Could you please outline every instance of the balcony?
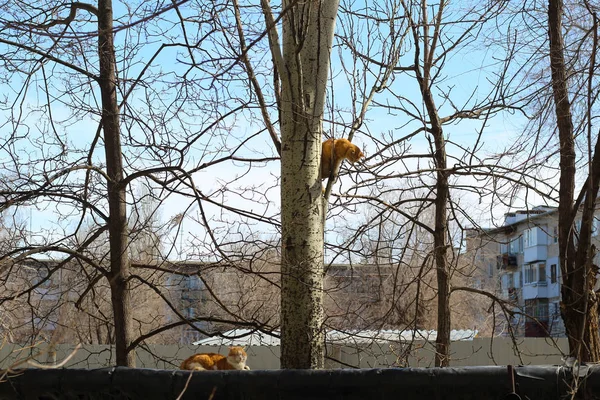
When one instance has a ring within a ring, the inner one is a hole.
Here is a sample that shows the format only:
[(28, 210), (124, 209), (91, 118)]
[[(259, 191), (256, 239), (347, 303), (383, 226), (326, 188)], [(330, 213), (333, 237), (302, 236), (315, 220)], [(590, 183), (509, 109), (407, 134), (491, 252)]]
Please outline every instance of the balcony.
[(497, 257), (497, 268), (499, 269), (503, 269), (516, 268), (518, 265), (517, 259), (517, 255), (513, 253), (504, 253), (498, 256)]
[(527, 300), (539, 298), (548, 298), (548, 289), (546, 281), (541, 281), (539, 282), (529, 283), (524, 285), (522, 291), (523, 289), (523, 300)]
[(544, 245), (538, 245), (529, 247), (524, 249), (524, 263), (526, 264), (544, 260), (544, 262), (547, 258), (547, 247), (544, 243)]

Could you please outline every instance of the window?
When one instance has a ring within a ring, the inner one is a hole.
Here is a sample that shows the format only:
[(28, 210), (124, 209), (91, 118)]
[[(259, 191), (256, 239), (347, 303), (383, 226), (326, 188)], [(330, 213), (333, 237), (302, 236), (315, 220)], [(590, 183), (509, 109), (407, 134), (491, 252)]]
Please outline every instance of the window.
[(559, 235), (558, 228), (559, 227), (555, 226), (553, 228), (553, 242), (554, 244), (558, 243), (558, 237)]
[(488, 277), (491, 278), (493, 277), (494, 273), (494, 264), (491, 260), (488, 264)]
[(189, 319), (195, 318), (196, 314), (196, 308), (194, 307), (188, 307), (185, 312), (186, 319), (187, 318), (191, 318)]
[(195, 291), (198, 290), (202, 289), (202, 285), (200, 280), (198, 276), (194, 275), (190, 276), (185, 276), (182, 278), (181, 285), (183, 290)]
[(519, 237), (512, 240), (509, 245), (509, 253), (515, 254), (521, 252), (520, 245), (520, 241), (521, 243), (520, 237)]
[(600, 220), (596, 217), (595, 216), (593, 220), (592, 231), (592, 236), (597, 236), (600, 230)]
[(523, 232), (523, 236), (524, 248), (532, 247), (537, 245), (537, 228), (532, 228), (528, 229)]
[(546, 266), (544, 263), (540, 263), (539, 265), (538, 263), (538, 281), (546, 283)]
[(523, 237), (521, 236), (519, 236), (518, 241), (518, 252), (521, 253), (523, 252), (524, 245), (523, 244)]
[(552, 264), (550, 268), (550, 279), (551, 283), (557, 283), (557, 264)]
[(500, 254), (503, 254), (508, 252), (508, 247), (507, 243), (500, 243)]
[(525, 311), (528, 317), (536, 318), (538, 320), (543, 321), (547, 321), (549, 316), (549, 304), (547, 298), (540, 298), (538, 299), (525, 300)]
[(523, 279), (523, 270), (520, 270), (519, 273), (519, 282), (521, 282), (521, 286), (526, 282)]
[(524, 271), (524, 282), (525, 284), (529, 284), (535, 282), (537, 277), (536, 264), (528, 264), (524, 266), (525, 270)]
[(544, 263), (534, 264), (528, 264), (524, 266), (524, 284), (539, 283), (546, 283), (547, 276), (546, 273), (546, 264)]

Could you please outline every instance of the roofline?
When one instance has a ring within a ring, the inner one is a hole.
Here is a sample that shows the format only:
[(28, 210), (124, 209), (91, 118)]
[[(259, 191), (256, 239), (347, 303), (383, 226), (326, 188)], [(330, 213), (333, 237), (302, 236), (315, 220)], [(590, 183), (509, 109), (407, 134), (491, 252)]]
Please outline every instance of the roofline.
[(498, 227), (490, 228), (467, 228), (469, 229), (488, 234), (499, 233), (505, 230), (508, 230), (521, 224), (527, 223), (533, 220), (553, 214), (558, 212), (558, 206), (553, 209), (542, 213), (536, 214), (532, 214), (534, 215), (529, 214), (528, 217), (510, 224), (506, 224)]

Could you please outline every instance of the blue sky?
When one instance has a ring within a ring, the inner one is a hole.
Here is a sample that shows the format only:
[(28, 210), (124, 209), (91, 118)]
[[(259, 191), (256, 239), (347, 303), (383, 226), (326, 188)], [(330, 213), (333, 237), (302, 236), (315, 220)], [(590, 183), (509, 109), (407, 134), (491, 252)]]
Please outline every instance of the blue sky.
[[(196, 109), (178, 99), (168, 82), (176, 74), (183, 74), (187, 66), (181, 62), (185, 55), (181, 48), (164, 50), (145, 76), (167, 72), (166, 79), (156, 82), (157, 87), (145, 88), (142, 84), (134, 93), (126, 113), (140, 112), (147, 127), (131, 118), (123, 118), (123, 134), (132, 136), (141, 142), (152, 133), (162, 133), (161, 144), (176, 143), (169, 132), (179, 135), (194, 134), (207, 127), (224, 106), (233, 107), (237, 104), (222, 96), (247, 96), (243, 74), (231, 86), (230, 91), (210, 87), (210, 69), (216, 65), (207, 63), (208, 72), (192, 71), (188, 78), (202, 78), (203, 86), (198, 85), (195, 90), (206, 87), (207, 94), (199, 93), (199, 106), (206, 106), (206, 110)], [(269, 217), (276, 216), (279, 208), (279, 192), (278, 187), (279, 165), (277, 161), (258, 163), (250, 170), (243, 163), (229, 161), (193, 174), (196, 185), (204, 194), (215, 193), (215, 199), (232, 207), (244, 208)], [(483, 97), (490, 89), (498, 64), (490, 61), (490, 49), (481, 46), (458, 50), (457, 55), (449, 59), (443, 71), (446, 78), (440, 83), (439, 90), (453, 89), (452, 101), (458, 105), (468, 100), (473, 90), (477, 90), (474, 100)], [(211, 130), (194, 144), (186, 159), (187, 166), (218, 159), (246, 138), (263, 127), (258, 110), (241, 112), (223, 120), (218, 129)], [(138, 48), (135, 38), (126, 31), (116, 34), (120, 46), (127, 45), (128, 69), (123, 71), (125, 64), (120, 62), (121, 78), (134, 78), (162, 44), (168, 42), (168, 35), (178, 35), (181, 31), (174, 11), (170, 11), (153, 30), (164, 29), (149, 36), (150, 44)], [(393, 115), (387, 110), (372, 106), (367, 113), (363, 131), (356, 134), (354, 142), (363, 148), (367, 156), (374, 155), (375, 147), (365, 131), (378, 138), (388, 134), (399, 138), (420, 125), (400, 113)], [(483, 135), (481, 154), (491, 154), (508, 145), (519, 135), (524, 119), (516, 115), (503, 114), (488, 121)], [(206, 211), (213, 227), (222, 236), (250, 235), (250, 231), (262, 232), (265, 238), (275, 237), (276, 229), (260, 224), (245, 228), (244, 220), (220, 208), (207, 204)], [(341, 71), (340, 54), (336, 48), (332, 55), (332, 90), (337, 118), (347, 127), (351, 124), (351, 93), (347, 77)], [(78, 122), (58, 125), (58, 131), (71, 148), (85, 148), (91, 141), (97, 128), (97, 117), (82, 116), (74, 119)], [(58, 218), (55, 207), (38, 203), (31, 212), (33, 229), (60, 227), (73, 230), (78, 217)], [(472, 147), (482, 122), (468, 120), (444, 128), (447, 137), (461, 146)], [(192, 245), (184, 244), (194, 236), (205, 240), (205, 233), (198, 219), (198, 208), (194, 206), (183, 223), (185, 236), (174, 241), (185, 247), (179, 256), (197, 255)], [(257, 158), (274, 155), (273, 145), (265, 131), (245, 145), (239, 155)], [(393, 90), (411, 100), (423, 113), (424, 109), (414, 78), (401, 74), (393, 81)], [(165, 223), (190, 206), (190, 200), (171, 194), (161, 205), (160, 215)], [(460, 201), (471, 205), (475, 219), (483, 224), (490, 224), (489, 205), (475, 197), (463, 194)], [(202, 43), (202, 50), (195, 53), (198, 61), (207, 60), (217, 52), (226, 55), (221, 47), (223, 38)], [(270, 58), (260, 46), (249, 53), (257, 71), (268, 71)], [(38, 86), (24, 97), (28, 108), (46, 100), (45, 87)], [(52, 111), (55, 120), (67, 120), (73, 116), (72, 109), (54, 101)], [(428, 142), (423, 134), (409, 140), (412, 153), (428, 152)], [(97, 89), (80, 96), (91, 106), (96, 105)], [(352, 185), (346, 176), (338, 182), (335, 191), (344, 192)], [(324, 130), (339, 137), (349, 131), (326, 124)], [(145, 166), (157, 165), (158, 159), (151, 162), (136, 158), (133, 151), (127, 158)], [(398, 101), (385, 92), (374, 97), (381, 103)], [(190, 115), (180, 120), (175, 120), (177, 107), (190, 111)], [(146, 98), (153, 98), (156, 115), (144, 108)], [(36, 124), (42, 120), (34, 118), (27, 123), (32, 135), (36, 135)], [(259, 14), (250, 17), (258, 25), (246, 27), (251, 31), (262, 26)], [(249, 189), (241, 195), (224, 189), (225, 185), (230, 189), (236, 187)], [(457, 146), (448, 145), (449, 155), (461, 154)], [(64, 84), (57, 81), (56, 87), (48, 93), (57, 95)], [(166, 129), (160, 132), (161, 115), (167, 116)], [(100, 147), (96, 151), (96, 161), (102, 164), (103, 152)], [(21, 151), (32, 151), (33, 147), (21, 140)], [(447, 104), (440, 108), (441, 117), (452, 111)], [(116, 3), (115, 16), (125, 11), (124, 5)], [(410, 50), (402, 60), (402, 65), (409, 63), (412, 56)], [(269, 74), (258, 78), (266, 85), (271, 83)], [(506, 210), (500, 207), (493, 211), (498, 219)], [(224, 104), (208, 105), (210, 96)], [(9, 126), (0, 127), (0, 135), (7, 135)], [(538, 199), (528, 196), (529, 205), (537, 205)], [(410, 168), (417, 167), (413, 159), (405, 161)], [(400, 173), (404, 168), (398, 164), (390, 167)], [(194, 11), (184, 6), (181, 10), (193, 16)], [(393, 184), (402, 189), (404, 182), (400, 179)], [(348, 51), (344, 50), (341, 54), (347, 63)], [(126, 54), (120, 49), (117, 57), (122, 58)], [(127, 120), (132, 121), (131, 130), (127, 128)], [(435, 100), (441, 105), (443, 100), (438, 96)], [(0, 161), (8, 155), (0, 152)], [(191, 29), (195, 24), (187, 23), (186, 28)], [(271, 117), (275, 120), (276, 114), (271, 109)], [(201, 36), (205, 31), (191, 32)], [(224, 66), (231, 61), (223, 59)], [(463, 178), (466, 183), (474, 181)], [(146, 117), (156, 117), (156, 121)]]

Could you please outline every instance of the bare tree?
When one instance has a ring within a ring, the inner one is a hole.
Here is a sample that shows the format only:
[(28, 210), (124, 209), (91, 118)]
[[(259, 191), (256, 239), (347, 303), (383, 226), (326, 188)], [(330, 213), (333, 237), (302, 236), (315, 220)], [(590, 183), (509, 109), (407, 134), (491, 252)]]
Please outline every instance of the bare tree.
[(128, 287), (129, 275), (128, 228), (126, 204), (126, 188), (123, 184), (124, 174), (119, 117), (120, 113), (117, 98), (117, 84), (113, 26), (113, 5), (111, 0), (99, 0), (97, 13), (98, 23), (98, 36), (99, 70), (98, 82), (101, 95), (101, 123), (105, 148), (108, 203), (109, 208), (108, 225), (110, 248), (110, 271), (107, 277), (111, 288), (111, 300), (115, 325), (117, 365), (130, 366), (135, 366), (135, 352), (128, 349), (132, 339), (131, 314), (131, 302)]
[[(592, 112), (597, 94), (595, 73), (597, 64), (596, 53), (598, 45), (598, 21), (597, 10), (585, 1), (591, 23), (584, 34), (590, 37), (589, 47), (591, 51), (587, 56), (582, 52), (576, 56), (586, 57), (589, 72), (587, 89), (584, 94), (576, 97), (585, 99), (587, 108), (578, 131), (583, 136), (587, 147), (585, 156), (588, 164), (587, 171), (583, 172), (586, 180), (576, 199), (575, 183), (577, 176), (576, 133), (574, 127), (569, 91), (569, 75), (564, 53), (566, 46), (563, 34), (564, 5), (562, 0), (549, 0), (548, 12), (549, 53), (560, 154), (559, 223), (559, 253), (562, 276), (563, 276), (561, 310), (569, 342), (569, 355), (582, 362), (595, 362), (600, 360), (600, 344), (597, 296), (595, 292), (598, 268), (593, 262), (597, 251), (591, 244), (591, 236), (594, 223), (594, 216), (600, 183), (600, 138), (592, 139), (593, 120)], [(582, 215), (579, 230), (575, 219), (581, 209)]]
[[(478, 223), (466, 202), (488, 201), (502, 205), (520, 187), (528, 187), (551, 199), (556, 190), (526, 169), (506, 167), (520, 143), (488, 158), (482, 150), (489, 122), (504, 110), (518, 110), (506, 78), (514, 52), (510, 47), (502, 57), (496, 43), (481, 45), (482, 29), (502, 12), (508, 2), (436, 3), (394, 0), (365, 4), (349, 1), (273, 2), (228, 1), (190, 1), (122, 7), (102, 0), (98, 8), (82, 3), (44, 2), (45, 8), (21, 3), (0, 19), (2, 77), (11, 87), (1, 109), (10, 117), (0, 149), (5, 179), (0, 180), (0, 208), (6, 212), (58, 215), (51, 227), (32, 227), (19, 243), (3, 250), (1, 278), (7, 282), (23, 262), (49, 255), (56, 267), (44, 268), (41, 281), (14, 286), (0, 300), (16, 316), (23, 301), (63, 269), (73, 282), (70, 294), (43, 306), (33, 301), (25, 309), (32, 315), (62, 326), (64, 336), (94, 342), (118, 342), (118, 364), (131, 365), (135, 347), (160, 340), (202, 336), (241, 326), (273, 332), (281, 323), (283, 368), (322, 368), (325, 328), (438, 328), (436, 365), (447, 365), (451, 314), (466, 325), (471, 321), (461, 303), (471, 300), (472, 309), (482, 309), (473, 295), (491, 299), (481, 286), (463, 290), (477, 272), (459, 249), (462, 227)], [(341, 166), (340, 179), (328, 181), (323, 197), (319, 169), (322, 136), (347, 137), (364, 146), (366, 163)], [(480, 50), (495, 54), (469, 70), (456, 61)], [(492, 84), (463, 85), (468, 74), (481, 75)], [(78, 333), (68, 322), (74, 317), (87, 322)], [(36, 329), (19, 331), (21, 336), (51, 335)], [(202, 290), (198, 298), (181, 294), (182, 290)], [(127, 311), (133, 299), (139, 310)], [(464, 131), (473, 134), (461, 141)]]
[[(372, 99), (372, 107), (388, 109), (390, 124), (397, 126), (387, 132), (375, 132), (367, 126), (356, 133), (364, 136), (375, 150), (366, 158), (367, 167), (356, 183), (343, 198), (366, 202), (377, 213), (371, 224), (397, 213), (404, 218), (400, 232), (412, 238), (403, 242), (408, 245), (394, 250), (399, 265), (411, 264), (409, 259), (423, 250), (424, 266), (433, 263), (436, 278), (437, 342), (436, 366), (448, 366), (451, 323), (451, 279), (466, 271), (460, 260), (460, 253), (452, 250), (461, 239), (456, 233), (466, 225), (475, 223), (462, 197), (470, 196), (473, 200), (494, 196), (494, 186), (482, 183), (502, 179), (506, 172), (495, 166), (495, 161), (481, 155), (480, 149), (485, 137), (486, 122), (505, 111), (518, 109), (514, 103), (503, 72), (510, 63), (510, 53), (497, 54), (496, 64), (486, 69), (494, 83), (481, 88), (472, 86), (467, 96), (448, 82), (459, 78), (460, 67), (451, 60), (480, 49), (482, 28), (496, 19), (503, 7), (500, 3), (429, 4), (425, 1), (390, 1), (382, 4), (351, 8), (343, 16), (363, 16), (359, 23), (350, 17), (342, 24), (349, 29), (369, 32), (369, 40), (362, 41), (359, 35), (347, 34), (339, 40), (353, 54), (353, 63), (347, 62), (348, 80), (363, 99)], [(463, 125), (473, 133), (469, 143), (453, 138), (454, 127)], [(368, 224), (362, 224), (354, 237), (359, 237), (369, 230)], [(407, 90), (407, 84), (418, 90), (418, 96)], [(474, 66), (467, 74), (485, 69), (479, 66)], [(417, 140), (425, 143), (417, 148), (410, 143)], [(432, 212), (436, 217), (430, 222), (424, 217)]]
[[(2, 101), (2, 112), (8, 117), (1, 143), (3, 175), (0, 192), (2, 213), (33, 214), (31, 231), (18, 246), (7, 248), (1, 253), (3, 279), (12, 280), (11, 273), (29, 259), (51, 258), (58, 264), (44, 275), (43, 282), (60, 277), (61, 268), (68, 265), (80, 268), (77, 299), (61, 298), (62, 305), (71, 302), (94, 321), (102, 320), (100, 336), (115, 337), (118, 365), (134, 365), (134, 347), (169, 329), (192, 324), (168, 299), (164, 277), (175, 270), (163, 261), (175, 254), (233, 265), (240, 260), (230, 258), (223, 243), (237, 227), (257, 223), (272, 227), (279, 225), (269, 212), (233, 206), (224, 189), (202, 191), (194, 179), (206, 169), (240, 162), (243, 170), (278, 158), (247, 152), (261, 133), (260, 129), (233, 135), (236, 118), (251, 120), (252, 98), (240, 102), (238, 96), (227, 94), (245, 88), (238, 77), (243, 65), (241, 58), (230, 54), (241, 50), (238, 43), (227, 41), (236, 30), (234, 8), (214, 2), (208, 7), (196, 2), (178, 2), (163, 6), (120, 7), (103, 0), (96, 7), (90, 4), (49, 1), (38, 4), (1, 5), (0, 32), (2, 78), (9, 89)], [(169, 234), (159, 248), (153, 244), (152, 257), (158, 257), (154, 265), (130, 269), (130, 254), (137, 254), (132, 242), (147, 223), (139, 218), (127, 219), (128, 209), (139, 210), (148, 196), (156, 199), (156, 209), (174, 201), (183, 206), (167, 218), (165, 225), (152, 227), (154, 237), (162, 231)], [(131, 313), (130, 289), (155, 296), (147, 302), (164, 306), (175, 313), (177, 321), (161, 321), (161, 311), (147, 319)], [(33, 282), (2, 297), (2, 303), (14, 305), (17, 299), (26, 299), (38, 286)], [(237, 214), (243, 222), (225, 232), (219, 230), (218, 215)], [(112, 312), (106, 314), (105, 303), (96, 302), (110, 287)], [(241, 199), (245, 193), (259, 193), (255, 186), (246, 186), (235, 194)], [(241, 177), (222, 182), (231, 192)], [(151, 193), (136, 193), (138, 184), (154, 188)], [(229, 315), (229, 321), (244, 323), (237, 317)], [(183, 222), (194, 227), (183, 232)], [(263, 199), (251, 200), (251, 204), (262, 204)], [(23, 135), (34, 124), (38, 129)], [(150, 49), (155, 38), (161, 43)], [(41, 89), (30, 97), (33, 88)]]

